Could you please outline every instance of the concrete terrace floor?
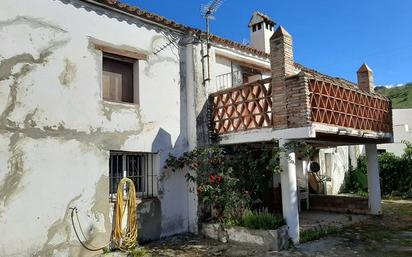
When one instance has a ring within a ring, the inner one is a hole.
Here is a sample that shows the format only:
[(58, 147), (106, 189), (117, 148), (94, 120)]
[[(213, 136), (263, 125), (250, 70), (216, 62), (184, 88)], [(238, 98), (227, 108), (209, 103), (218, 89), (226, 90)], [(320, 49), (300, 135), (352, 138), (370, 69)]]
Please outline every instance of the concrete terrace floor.
[(317, 228), (322, 227), (328, 227), (332, 226), (337, 228), (341, 228), (349, 225), (359, 223), (372, 217), (368, 215), (346, 214), (342, 214), (330, 212), (318, 211), (303, 211), (299, 214), (300, 230), (301, 232), (305, 230)]
[(323, 225), (334, 225), (342, 228), (337, 234), (313, 241), (301, 244), (286, 251), (278, 252), (265, 252), (250, 246), (230, 244), (224, 244), (214, 240), (204, 238), (200, 236), (188, 235), (182, 235), (151, 243), (143, 246), (148, 253), (146, 256), (160, 257), (165, 256), (197, 257), (210, 256), (225, 256), (230, 257), (245, 256), (314, 256), (318, 257), (341, 256), (391, 257), (412, 256), (412, 200), (385, 200), (383, 203), (383, 215), (380, 217), (375, 217), (359, 215), (354, 215), (350, 218), (346, 215), (342, 215), (319, 213), (312, 212), (316, 215), (306, 217), (304, 212), (302, 216), (303, 225), (313, 222), (314, 226)]

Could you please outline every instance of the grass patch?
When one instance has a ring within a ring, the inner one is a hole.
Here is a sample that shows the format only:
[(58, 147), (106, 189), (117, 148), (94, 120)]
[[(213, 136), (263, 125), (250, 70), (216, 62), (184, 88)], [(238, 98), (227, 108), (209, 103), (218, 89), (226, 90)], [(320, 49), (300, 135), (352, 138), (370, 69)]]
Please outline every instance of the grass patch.
[(300, 233), (300, 243), (303, 243), (320, 239), (329, 235), (338, 234), (339, 230), (337, 227), (336, 227), (330, 226), (332, 227), (320, 227), (307, 229)]
[(143, 257), (147, 255), (148, 253), (146, 249), (142, 247), (137, 247), (128, 251), (128, 257)]
[(377, 241), (381, 241), (385, 239), (391, 239), (393, 236), (393, 232), (388, 230), (380, 230), (378, 231), (366, 231), (366, 233), (364, 233), (364, 235), (367, 239)]
[(412, 239), (410, 238), (401, 238), (403, 239), (399, 239), (401, 240), (399, 241), (401, 245), (406, 246), (412, 246)]

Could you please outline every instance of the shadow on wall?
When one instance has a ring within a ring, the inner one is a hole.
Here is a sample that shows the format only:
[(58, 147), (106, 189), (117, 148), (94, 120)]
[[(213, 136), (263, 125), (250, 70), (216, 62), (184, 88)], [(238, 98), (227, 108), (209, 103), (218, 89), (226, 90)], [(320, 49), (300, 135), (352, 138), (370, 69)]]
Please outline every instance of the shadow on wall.
[(211, 118), (209, 112), (209, 101), (205, 101), (205, 102), (199, 114), (196, 119), (197, 135), (197, 141), (199, 146), (205, 146), (212, 143), (212, 138), (213, 134), (211, 131), (212, 128), (210, 126)]
[(150, 199), (145, 199), (139, 204), (137, 208), (138, 218), (138, 233), (140, 242), (146, 242), (159, 239), (161, 235), (161, 216), (162, 210), (160, 200), (157, 198), (148, 198)]

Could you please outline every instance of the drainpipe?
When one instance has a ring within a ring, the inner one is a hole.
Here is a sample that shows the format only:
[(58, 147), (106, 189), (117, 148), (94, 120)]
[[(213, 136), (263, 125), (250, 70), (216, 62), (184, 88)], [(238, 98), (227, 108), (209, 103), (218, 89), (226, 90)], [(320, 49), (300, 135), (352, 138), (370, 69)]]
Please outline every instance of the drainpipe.
[[(185, 78), (186, 90), (186, 115), (187, 131), (188, 151), (192, 150), (196, 147), (197, 141), (196, 122), (195, 89), (195, 81), (194, 56), (194, 48), (193, 43), (188, 43), (185, 47), (185, 62), (186, 74)], [(188, 220), (188, 226), (189, 232), (196, 234), (198, 233), (197, 216), (197, 210), (198, 208), (197, 203), (198, 199), (197, 198), (196, 183), (192, 181), (187, 181), (188, 196), (187, 200)], [(189, 171), (191, 175), (195, 175), (193, 171)]]
[(196, 134), (196, 130), (195, 95), (195, 81), (194, 60), (194, 56), (193, 52), (194, 50), (193, 43), (188, 43), (185, 48), (185, 53), (186, 75), (185, 77), (186, 81), (186, 90), (187, 112), (187, 136), (189, 151), (194, 149), (196, 146), (197, 137)]

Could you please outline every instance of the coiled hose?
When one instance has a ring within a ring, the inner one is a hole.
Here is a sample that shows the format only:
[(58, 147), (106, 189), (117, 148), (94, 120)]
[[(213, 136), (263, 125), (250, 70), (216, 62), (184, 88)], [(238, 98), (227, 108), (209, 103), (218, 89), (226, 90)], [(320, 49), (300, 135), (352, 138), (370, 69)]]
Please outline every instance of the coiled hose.
[[(136, 246), (137, 236), (138, 236), (137, 229), (137, 209), (136, 192), (135, 187), (133, 181), (127, 178), (123, 178), (119, 183), (117, 193), (117, 198), (115, 216), (114, 215), (115, 222), (113, 231), (112, 236), (112, 241), (120, 250), (125, 251), (130, 249)], [(126, 184), (128, 185), (129, 191), (128, 199), (126, 203), (124, 203), (124, 198), (123, 189)], [(125, 229), (122, 229), (122, 221), (127, 208), (127, 221)]]
[[(92, 245), (88, 246), (80, 237), (76, 228), (74, 220), (74, 214), (76, 216), (79, 229), (85, 241), (87, 240), (79, 220), (77, 207), (71, 208), (71, 219), (75, 234), (81, 245), (86, 249), (90, 251), (99, 251), (112, 244), (123, 252), (135, 247), (138, 235), (137, 228), (137, 207), (136, 190), (133, 181), (127, 178), (123, 178), (119, 183), (117, 191), (117, 199), (114, 217), (114, 223), (111, 242), (101, 247), (96, 247)], [(127, 208), (127, 218), (126, 227), (122, 230), (122, 223), (126, 210)], [(125, 199), (124, 190), (126, 183), (128, 187), (128, 199)]]

